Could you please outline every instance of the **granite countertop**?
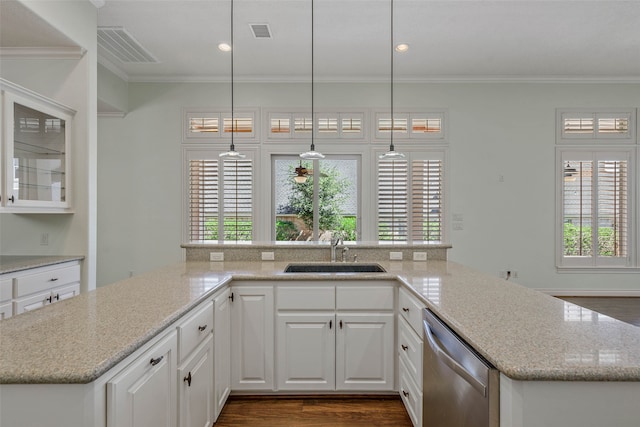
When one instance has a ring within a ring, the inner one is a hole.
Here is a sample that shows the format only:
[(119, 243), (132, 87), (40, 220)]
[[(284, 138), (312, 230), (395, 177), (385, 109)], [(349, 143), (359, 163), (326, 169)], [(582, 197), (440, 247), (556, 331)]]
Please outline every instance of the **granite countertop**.
[(379, 262), (388, 272), (348, 274), (283, 273), (286, 262), (191, 262), (181, 263), (118, 282), (38, 310), (0, 321), (0, 383), (87, 383), (96, 379), (199, 303), (233, 280), (397, 280), (419, 298), (505, 375), (516, 380), (613, 381), (640, 381), (640, 328), (609, 318), (522, 286), (446, 261), (412, 262)]
[(12, 273), (15, 272), (40, 267), (53, 265), (70, 261), (81, 260), (85, 258), (82, 256), (50, 256), (28, 255), (0, 255), (0, 274)]

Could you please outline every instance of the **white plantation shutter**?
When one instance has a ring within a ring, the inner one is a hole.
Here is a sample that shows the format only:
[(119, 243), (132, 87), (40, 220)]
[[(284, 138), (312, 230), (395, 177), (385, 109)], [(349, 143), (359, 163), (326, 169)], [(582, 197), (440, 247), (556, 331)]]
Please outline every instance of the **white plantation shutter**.
[(408, 162), (405, 160), (380, 160), (378, 164), (378, 240), (407, 241), (408, 205)]
[(253, 175), (254, 171), (252, 159), (231, 160), (218, 158), (219, 151), (196, 151), (187, 153), (188, 180), (187, 185), (187, 217), (186, 232), (189, 242), (217, 241), (251, 241), (253, 236)]
[(240, 160), (224, 160), (224, 241), (248, 241), (252, 240), (253, 190), (253, 161), (249, 159), (244, 159)]
[(189, 172), (188, 195), (188, 237), (191, 242), (210, 240), (218, 240), (218, 229), (219, 195), (218, 187), (219, 183), (219, 162), (217, 158), (214, 160), (190, 160), (188, 163)]
[(378, 240), (385, 241), (441, 242), (443, 238), (444, 223), (444, 158), (442, 153), (432, 153), (431, 158), (418, 158), (426, 154), (410, 153), (407, 160), (380, 160), (378, 164)]
[(412, 212), (412, 241), (442, 241), (442, 233), (443, 223), (442, 218), (443, 208), (443, 164), (442, 160), (414, 160), (411, 167), (412, 191), (411, 190)]
[[(628, 168), (627, 161), (611, 160), (598, 161), (598, 179), (597, 183), (598, 193), (597, 207), (599, 228), (599, 234), (598, 256), (617, 257), (627, 257), (628, 211)], [(604, 235), (606, 229), (607, 235)]]
[(630, 220), (629, 161), (625, 152), (616, 153), (594, 152), (572, 153), (568, 152), (563, 154), (562, 195), (562, 205), (563, 265), (608, 266), (619, 265), (627, 265), (629, 261)]

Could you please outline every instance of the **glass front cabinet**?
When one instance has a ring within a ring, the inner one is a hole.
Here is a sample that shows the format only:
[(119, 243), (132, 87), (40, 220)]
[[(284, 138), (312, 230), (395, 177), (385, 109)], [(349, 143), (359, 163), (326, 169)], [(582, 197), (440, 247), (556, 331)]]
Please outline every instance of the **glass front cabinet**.
[(2, 170), (2, 182), (0, 210), (14, 212), (71, 212), (70, 198), (71, 192), (70, 153), (74, 111), (61, 104), (3, 80), (2, 85), (2, 149), (0, 159), (0, 166)]

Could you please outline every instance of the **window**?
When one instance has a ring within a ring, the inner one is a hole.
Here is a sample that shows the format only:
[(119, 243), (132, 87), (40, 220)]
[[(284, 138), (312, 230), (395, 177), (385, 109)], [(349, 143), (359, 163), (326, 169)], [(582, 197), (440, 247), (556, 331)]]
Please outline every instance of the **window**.
[(233, 128), (235, 131), (235, 137), (247, 140), (254, 139), (256, 134), (255, 130), (256, 126), (255, 120), (256, 114), (256, 110), (249, 110), (235, 111), (232, 124), (231, 115), (230, 111), (201, 111), (189, 109), (185, 111), (184, 121), (185, 119), (185, 140), (193, 140), (195, 141), (204, 139), (211, 140), (228, 138)]
[(407, 158), (402, 160), (378, 160), (378, 239), (384, 241), (443, 242), (444, 184), (444, 152), (424, 153), (407, 153)]
[(345, 241), (356, 241), (358, 234), (358, 226), (357, 222), (359, 207), (359, 156), (328, 156), (324, 160), (305, 161), (293, 156), (273, 156), (273, 176), (275, 217), (275, 240), (288, 241), (329, 240), (334, 233), (339, 233)]
[(589, 111), (558, 110), (557, 172), (557, 266), (572, 268), (606, 268), (637, 267), (637, 236), (635, 228), (636, 208), (636, 176), (635, 165), (637, 148), (626, 145), (635, 142), (635, 111)]
[(187, 151), (187, 169), (188, 173), (187, 192), (187, 234), (189, 242), (251, 241), (253, 234), (253, 160), (249, 158), (236, 160), (222, 159), (218, 157), (219, 151)]
[(630, 171), (631, 153), (627, 151), (602, 152), (598, 151), (592, 152), (564, 151), (562, 155), (561, 209), (562, 231), (562, 265), (583, 266), (628, 266), (630, 262), (631, 214)]
[[(365, 139), (365, 133), (364, 120), (365, 114), (362, 112), (320, 112), (315, 114), (316, 118), (316, 130), (315, 137), (319, 139), (325, 139), (339, 141), (346, 139)], [(267, 136), (270, 141), (279, 141), (295, 139), (303, 139), (308, 140), (311, 136), (313, 125), (310, 113), (302, 112), (290, 112), (266, 111), (264, 116), (269, 125)]]
[(409, 139), (436, 140), (444, 139), (444, 114), (441, 112), (430, 112), (394, 113), (394, 117), (393, 124), (389, 112), (379, 112), (375, 114), (376, 120), (376, 139), (388, 141), (390, 132), (393, 126), (394, 139), (399, 140)]

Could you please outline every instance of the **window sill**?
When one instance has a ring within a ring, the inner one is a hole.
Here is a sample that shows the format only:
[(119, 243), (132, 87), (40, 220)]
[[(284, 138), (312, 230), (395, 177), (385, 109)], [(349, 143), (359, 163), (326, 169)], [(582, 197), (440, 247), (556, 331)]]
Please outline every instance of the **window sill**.
[(588, 267), (584, 266), (556, 266), (557, 273), (579, 274), (606, 273), (604, 274), (617, 273), (640, 273), (640, 267), (614, 266), (592, 266)]

